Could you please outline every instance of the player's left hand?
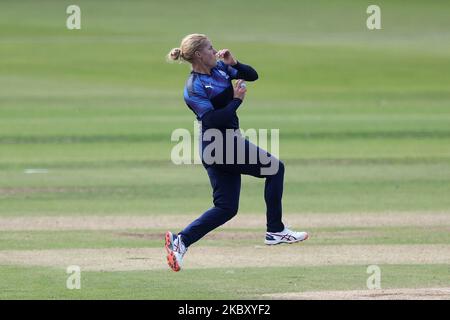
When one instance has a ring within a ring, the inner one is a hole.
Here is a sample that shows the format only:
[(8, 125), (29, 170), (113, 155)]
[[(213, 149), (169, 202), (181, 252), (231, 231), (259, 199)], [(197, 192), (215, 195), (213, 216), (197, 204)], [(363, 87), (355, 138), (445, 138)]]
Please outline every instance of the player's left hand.
[(222, 49), (217, 52), (216, 57), (224, 61), (224, 63), (228, 64), (229, 65), (235, 65), (237, 62), (235, 58), (233, 56), (229, 49)]

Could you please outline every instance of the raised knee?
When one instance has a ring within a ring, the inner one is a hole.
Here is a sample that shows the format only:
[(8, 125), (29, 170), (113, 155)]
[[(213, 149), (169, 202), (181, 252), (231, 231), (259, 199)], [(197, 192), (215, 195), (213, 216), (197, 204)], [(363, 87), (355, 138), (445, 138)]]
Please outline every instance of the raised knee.
[(285, 171), (285, 167), (284, 163), (280, 160), (277, 162), (279, 162), (278, 165), (278, 169), (277, 174), (280, 175), (284, 175)]
[(280, 161), (279, 162), (279, 167), (282, 172), (283, 173), (284, 173), (285, 167), (284, 162)]

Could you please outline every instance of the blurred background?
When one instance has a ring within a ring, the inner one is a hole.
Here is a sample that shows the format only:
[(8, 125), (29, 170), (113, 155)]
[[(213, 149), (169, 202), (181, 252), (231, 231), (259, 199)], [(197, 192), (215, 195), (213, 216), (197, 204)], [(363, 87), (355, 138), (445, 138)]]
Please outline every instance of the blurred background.
[[(368, 1), (165, 1), (76, 1), (81, 9), (81, 30), (67, 30), (66, 25), (68, 1), (2, 1), (0, 15), (0, 215), (135, 214), (201, 213), (211, 205), (211, 192), (208, 178), (202, 166), (176, 166), (170, 162), (171, 132), (178, 127), (193, 131), (195, 117), (183, 102), (182, 91), (191, 66), (165, 63), (165, 56), (188, 33), (206, 33), (216, 48), (230, 48), (238, 59), (253, 66), (260, 73), (260, 80), (250, 85), (245, 103), (239, 110), (242, 128), (280, 128), (280, 155), (287, 165), (284, 207), (286, 212), (331, 212), (448, 210), (450, 206), (450, 27), (449, 1), (380, 1), (382, 30), (368, 30), (366, 25)], [(247, 177), (243, 183), (240, 212), (263, 212), (265, 208), (262, 196), (263, 181)], [(44, 169), (43, 173), (27, 173), (26, 169)]]
[[(194, 1), (40, 0), (0, 0), (0, 298), (74, 298), (217, 299), (261, 298), (261, 294), (303, 291), (366, 289), (367, 264), (379, 264), (383, 273), (383, 288), (448, 287), (450, 188), (450, 1), (351, 0), (333, 1), (198, 0)], [(259, 73), (259, 81), (248, 84), (248, 95), (238, 111), (242, 129), (280, 129), (280, 156), (286, 166), (283, 208), (288, 227), (311, 232), (311, 240), (298, 245), (261, 249), (265, 227), (264, 180), (243, 177), (239, 215), (190, 249), (183, 272), (175, 275), (166, 267), (162, 234), (169, 229), (175, 232), (212, 206), (210, 182), (202, 165), (174, 165), (169, 158), (174, 145), (170, 133), (182, 127), (193, 133), (195, 117), (183, 101), (183, 88), (191, 68), (188, 64), (166, 63), (165, 55), (189, 33), (207, 33), (216, 49), (229, 48), (240, 62), (252, 65)], [(66, 290), (67, 265), (81, 265), (83, 290)], [(366, 25), (368, 5), (377, 4), (381, 9), (381, 30), (369, 30)], [(74, 3), (81, 8), (81, 30), (68, 30), (66, 8)], [(424, 296), (440, 298), (436, 292)]]

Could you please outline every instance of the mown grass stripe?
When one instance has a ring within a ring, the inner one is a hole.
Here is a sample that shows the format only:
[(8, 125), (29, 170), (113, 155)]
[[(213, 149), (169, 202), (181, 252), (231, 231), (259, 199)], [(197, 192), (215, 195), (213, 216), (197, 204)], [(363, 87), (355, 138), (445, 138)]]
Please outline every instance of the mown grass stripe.
[[(170, 159), (151, 159), (147, 160), (119, 160), (85, 161), (69, 161), (47, 162), (38, 161), (29, 163), (13, 162), (0, 162), (0, 170), (18, 169), (23, 170), (28, 169), (30, 166), (38, 168), (59, 169), (95, 169), (126, 168), (140, 168), (163, 167), (174, 168), (175, 166)], [(384, 157), (376, 158), (367, 158), (363, 157), (357, 158), (313, 158), (282, 158), (285, 164), (294, 165), (334, 166), (365, 165), (399, 165), (438, 164), (446, 164), (450, 163), (450, 157), (443, 156), (429, 157), (394, 157), (388, 158)]]
[[(60, 144), (83, 143), (108, 143), (131, 142), (137, 143), (141, 142), (146, 143), (158, 141), (165, 141), (170, 142), (170, 138), (171, 130), (166, 133), (138, 134), (110, 135), (96, 135), (84, 136), (80, 135), (62, 136), (5, 136), (0, 137), (0, 144)], [(282, 133), (282, 138), (289, 140), (295, 139), (310, 140), (334, 140), (357, 139), (446, 139), (450, 138), (450, 131), (429, 131), (421, 130), (419, 131), (389, 131), (381, 132), (377, 131), (373, 132), (313, 132), (309, 133), (305, 132), (294, 132), (290, 131)]]

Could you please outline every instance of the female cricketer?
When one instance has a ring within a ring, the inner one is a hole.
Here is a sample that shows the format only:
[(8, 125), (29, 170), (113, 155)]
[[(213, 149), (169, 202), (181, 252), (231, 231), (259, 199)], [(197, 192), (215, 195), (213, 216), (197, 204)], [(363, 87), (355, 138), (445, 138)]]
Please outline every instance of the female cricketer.
[[(227, 48), (216, 51), (207, 36), (200, 34), (191, 34), (184, 37), (179, 48), (173, 48), (167, 56), (168, 60), (189, 62), (192, 68), (184, 89), (184, 101), (201, 123), (201, 159), (209, 177), (213, 192), (213, 206), (176, 235), (168, 231), (165, 235), (165, 246), (169, 266), (175, 271), (179, 271), (182, 265), (182, 261), (188, 247), (203, 237), (209, 232), (225, 223), (237, 214), (239, 201), (242, 174), (265, 179), (264, 197), (266, 204), (267, 231), (265, 237), (265, 244), (270, 245), (282, 243), (292, 243), (306, 240), (309, 235), (305, 232), (294, 232), (285, 227), (282, 221), (282, 200), (284, 173), (284, 163), (239, 135), (239, 120), (236, 112), (243, 101), (247, 91), (245, 81), (254, 81), (258, 79), (258, 74), (253, 68), (238, 61)], [(206, 140), (208, 130), (224, 134), (221, 139), (223, 148), (216, 148), (210, 155), (205, 152), (214, 139)], [(239, 158), (237, 150), (238, 141), (245, 149), (244, 156)], [(236, 133), (232, 135), (226, 135), (227, 129), (234, 129)], [(277, 170), (268, 173), (263, 170), (274, 166)], [(257, 154), (256, 161), (252, 161), (250, 154)], [(232, 153), (230, 161), (223, 160)], [(231, 140), (235, 144), (226, 144)], [(237, 80), (233, 87), (232, 80)], [(270, 158), (269, 162), (262, 160)]]

